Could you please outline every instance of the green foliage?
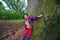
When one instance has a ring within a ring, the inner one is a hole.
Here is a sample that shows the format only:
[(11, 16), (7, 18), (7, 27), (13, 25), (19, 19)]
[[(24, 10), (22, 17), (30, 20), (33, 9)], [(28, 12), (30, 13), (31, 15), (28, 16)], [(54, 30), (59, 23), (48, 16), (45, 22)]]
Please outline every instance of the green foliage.
[(0, 3), (0, 11), (3, 10), (4, 10), (4, 8), (1, 2)]
[(22, 13), (21, 12), (13, 11), (8, 11), (2, 10), (4, 11), (0, 11), (0, 20), (4, 20), (15, 19), (22, 19)]
[(11, 9), (17, 11), (21, 11), (24, 5), (22, 4), (20, 0), (15, 0), (17, 1), (13, 0), (5, 0), (5, 1), (8, 5), (10, 8)]
[(5, 20), (18, 19), (22, 19), (23, 13), (22, 11), (21, 13), (21, 10), (23, 6), (20, 1), (21, 0), (14, 1), (16, 0), (4, 0), (7, 4), (10, 9), (11, 10), (5, 10), (4, 7), (0, 1), (0, 20)]

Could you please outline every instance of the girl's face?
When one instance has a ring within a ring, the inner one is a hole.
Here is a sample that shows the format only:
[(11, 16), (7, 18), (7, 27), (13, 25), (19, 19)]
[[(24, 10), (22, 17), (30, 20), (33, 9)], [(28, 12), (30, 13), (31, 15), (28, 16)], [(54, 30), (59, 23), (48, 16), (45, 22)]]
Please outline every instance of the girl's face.
[(24, 19), (28, 19), (28, 15), (24, 15)]

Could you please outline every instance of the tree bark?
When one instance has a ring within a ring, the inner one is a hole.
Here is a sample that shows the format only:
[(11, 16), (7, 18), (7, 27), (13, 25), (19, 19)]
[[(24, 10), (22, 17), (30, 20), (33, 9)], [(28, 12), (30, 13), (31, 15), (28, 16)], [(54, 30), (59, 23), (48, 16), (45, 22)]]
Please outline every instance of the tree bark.
[[(57, 10), (56, 10), (57, 6), (55, 2), (56, 0), (28, 0), (28, 10), (29, 10), (29, 15), (40, 15), (42, 11), (43, 12), (43, 17), (35, 21), (34, 21), (33, 33), (32, 33), (32, 36), (31, 36), (33, 40), (56, 40), (56, 36), (58, 32), (56, 33), (56, 31), (53, 31), (54, 30), (54, 27), (56, 27), (57, 25), (56, 23), (57, 21), (56, 22), (57, 14), (56, 13)], [(52, 29), (52, 25), (56, 24), (56, 26), (53, 26), (53, 29)], [(55, 30), (58, 30), (55, 28)], [(59, 27), (57, 27), (58, 29)], [(49, 33), (50, 31), (51, 33)], [(53, 21), (53, 20), (55, 20)], [(55, 22), (55, 23), (54, 22)], [(53, 31), (53, 32), (52, 31)], [(53, 36), (52, 35), (53, 35)]]

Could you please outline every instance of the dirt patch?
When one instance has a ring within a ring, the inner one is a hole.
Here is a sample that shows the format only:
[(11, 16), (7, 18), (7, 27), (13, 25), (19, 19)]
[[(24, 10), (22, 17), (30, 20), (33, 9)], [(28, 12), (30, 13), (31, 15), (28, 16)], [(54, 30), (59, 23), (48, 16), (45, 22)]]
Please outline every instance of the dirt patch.
[(0, 22), (0, 40), (19, 40), (20, 39), (23, 32), (22, 24), (18, 23), (12, 23), (1, 21)]
[[(18, 23), (11, 23), (3, 21), (0, 21), (0, 40), (21, 40), (21, 36), (22, 36), (24, 30), (22, 26), (22, 24)], [(32, 40), (31, 38), (30, 40)]]

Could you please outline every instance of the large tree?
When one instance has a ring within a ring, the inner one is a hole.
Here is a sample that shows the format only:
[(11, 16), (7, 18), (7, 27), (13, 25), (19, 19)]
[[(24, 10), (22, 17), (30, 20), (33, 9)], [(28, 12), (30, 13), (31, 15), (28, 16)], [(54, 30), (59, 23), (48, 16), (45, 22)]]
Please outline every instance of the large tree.
[[(60, 31), (59, 30), (60, 26), (59, 28), (59, 21), (57, 20), (60, 20), (59, 18), (60, 18), (57, 11), (57, 3), (56, 5), (57, 1), (55, 0), (28, 0), (28, 6), (29, 14), (32, 15), (41, 15), (39, 14), (43, 13), (43, 17), (40, 19), (34, 22), (33, 32), (31, 37), (32, 37), (33, 40), (56, 40), (57, 37), (57, 33), (58, 35)], [(57, 28), (57, 26), (58, 26), (58, 27)]]

